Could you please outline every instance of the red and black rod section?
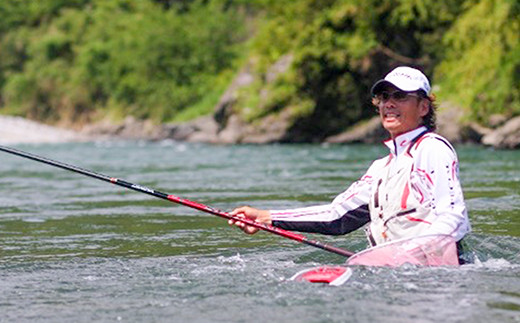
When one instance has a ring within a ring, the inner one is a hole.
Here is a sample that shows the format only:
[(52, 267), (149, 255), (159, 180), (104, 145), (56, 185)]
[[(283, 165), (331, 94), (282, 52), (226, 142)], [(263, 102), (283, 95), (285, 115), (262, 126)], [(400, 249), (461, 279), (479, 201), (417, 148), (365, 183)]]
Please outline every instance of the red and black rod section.
[(168, 194), (143, 186), (112, 177), (101, 174), (75, 166), (32, 154), (8, 147), (0, 146), (0, 151), (26, 158), (87, 176), (150, 195), (192, 208), (224, 218), (229, 220), (240, 221), (250, 226), (312, 246), (343, 256), (348, 257), (353, 256), (353, 252), (332, 246), (315, 240), (311, 240), (305, 236), (275, 227), (271, 225), (256, 222), (246, 218), (239, 218), (228, 213), (191, 200), (181, 198), (174, 195)]

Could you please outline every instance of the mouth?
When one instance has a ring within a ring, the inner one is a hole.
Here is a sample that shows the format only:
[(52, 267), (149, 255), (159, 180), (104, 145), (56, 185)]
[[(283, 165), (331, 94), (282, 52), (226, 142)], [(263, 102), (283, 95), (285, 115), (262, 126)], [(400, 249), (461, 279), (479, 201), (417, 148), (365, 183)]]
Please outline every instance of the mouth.
[(385, 119), (396, 119), (400, 117), (400, 113), (396, 111), (385, 111), (383, 115)]

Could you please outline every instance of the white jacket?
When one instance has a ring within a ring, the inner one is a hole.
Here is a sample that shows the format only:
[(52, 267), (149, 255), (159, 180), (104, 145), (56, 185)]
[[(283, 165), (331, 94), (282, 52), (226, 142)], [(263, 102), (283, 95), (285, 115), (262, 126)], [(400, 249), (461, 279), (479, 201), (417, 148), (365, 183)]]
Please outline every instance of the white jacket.
[(390, 150), (389, 155), (374, 162), (363, 176), (345, 191), (337, 196), (330, 204), (285, 210), (271, 210), (273, 225), (289, 230), (337, 235), (347, 233), (357, 229), (370, 222), (367, 232), (372, 245), (401, 238), (430, 234), (449, 234), (457, 241), (470, 231), (470, 226), (458, 175), (458, 159), (455, 151), (446, 139), (436, 134), (427, 131), (424, 126), (384, 142)]

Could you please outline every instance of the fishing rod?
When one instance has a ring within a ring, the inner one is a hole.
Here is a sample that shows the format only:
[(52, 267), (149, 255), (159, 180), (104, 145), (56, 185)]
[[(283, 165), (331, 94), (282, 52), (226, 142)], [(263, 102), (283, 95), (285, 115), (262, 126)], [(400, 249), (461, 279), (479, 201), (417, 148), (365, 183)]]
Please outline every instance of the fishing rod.
[(343, 256), (348, 257), (353, 256), (353, 252), (323, 243), (316, 240), (312, 240), (305, 236), (278, 228), (268, 224), (259, 223), (247, 218), (243, 218), (232, 215), (228, 213), (197, 202), (182, 198), (171, 194), (167, 194), (150, 188), (113, 177), (111, 177), (72, 165), (50, 159), (4, 146), (0, 146), (0, 151), (26, 158), (87, 176), (107, 182), (156, 197), (163, 199), (227, 219), (244, 223), (247, 225), (287, 238), (315, 247)]

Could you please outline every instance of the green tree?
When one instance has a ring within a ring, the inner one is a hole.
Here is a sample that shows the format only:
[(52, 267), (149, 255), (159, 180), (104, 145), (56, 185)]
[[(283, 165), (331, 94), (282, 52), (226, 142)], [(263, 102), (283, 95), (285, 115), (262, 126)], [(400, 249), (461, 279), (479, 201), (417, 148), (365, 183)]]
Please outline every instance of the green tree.
[(497, 113), (511, 116), (520, 114), (520, 2), (510, 0), (481, 0), (479, 1), (468, 1), (465, 12), (457, 18), (453, 26), (443, 39), (444, 57), (436, 69), (436, 76), (439, 81), (442, 95), (460, 104), (469, 111), (469, 117), (485, 123), (490, 115)]
[[(220, 95), (244, 62), (253, 69), (257, 79), (240, 93), (233, 111), (249, 122), (258, 122), (269, 116), (288, 118), (292, 125), (289, 134), (290, 140), (309, 141), (320, 140), (374, 114), (368, 92), (372, 83), (398, 64), (419, 67), (430, 75), (441, 100), (451, 100), (469, 110), (468, 117), (485, 123), (490, 114), (499, 113), (511, 116), (520, 114), (519, 2), (512, 0), (189, 0), (21, 0), (0, 2), (0, 108), (3, 113), (13, 113), (47, 121), (82, 122), (105, 117), (119, 118), (128, 115), (160, 121), (183, 120), (211, 112)], [(290, 62), (290, 66), (273, 78), (272, 68), (281, 61)]]
[(291, 53), (295, 56), (291, 70), (271, 84), (257, 82), (253, 86), (264, 87), (272, 94), (272, 98), (257, 106), (257, 111), (247, 114), (259, 117), (285, 109), (294, 111), (294, 125), (290, 131), (292, 138), (305, 141), (321, 139), (344, 129), (361, 119), (375, 115), (370, 103), (369, 90), (372, 83), (397, 65), (410, 65), (419, 67), (430, 75), (438, 61), (442, 38), (462, 9), (462, 1), (368, 0), (338, 0), (322, 1), (304, 0), (295, 2), (283, 1), (272, 7), (274, 11), (266, 15), (268, 19), (253, 41), (253, 55), (258, 55), (257, 64), (258, 72), (265, 73), (271, 64), (285, 54)]
[[(10, 49), (3, 67), (2, 74), (6, 76), (2, 93), (5, 105), (14, 113), (49, 121), (70, 120), (75, 122), (98, 116), (109, 115), (117, 117), (128, 115), (162, 121), (173, 119), (177, 113), (203, 100), (205, 95), (217, 90), (214, 85), (222, 73), (231, 68), (238, 55), (236, 45), (242, 41), (241, 27), (243, 18), (235, 8), (225, 8), (217, 1), (196, 1), (190, 5), (189, 10), (165, 9), (154, 1), (122, 0), (113, 1), (93, 0), (80, 10), (76, 8), (62, 8), (53, 19), (32, 28), (20, 27), (5, 35), (2, 40), (2, 47)], [(20, 52), (23, 60), (16, 59)]]

